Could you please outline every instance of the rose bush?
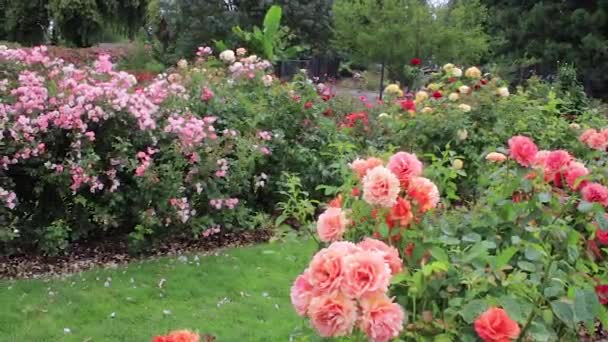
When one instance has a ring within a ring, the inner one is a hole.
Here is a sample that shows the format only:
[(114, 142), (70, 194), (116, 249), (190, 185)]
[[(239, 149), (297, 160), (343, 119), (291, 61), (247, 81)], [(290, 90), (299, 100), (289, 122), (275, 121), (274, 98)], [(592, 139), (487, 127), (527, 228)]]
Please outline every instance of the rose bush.
[[(346, 228), (333, 238), (329, 250), (342, 246), (350, 253), (355, 253), (365, 245), (373, 245), (383, 254), (386, 266), (384, 275), (391, 274), (390, 287), (386, 296), (402, 307), (409, 320), (400, 327), (379, 323), (388, 334), (369, 334), (381, 328), (368, 320), (359, 294), (348, 290), (351, 282), (347, 270), (355, 269), (363, 275), (357, 283), (381, 278), (370, 275), (369, 268), (360, 264), (345, 266), (349, 257), (343, 254), (332, 262), (331, 272), (324, 269), (317, 271), (333, 284), (319, 289), (309, 279), (311, 270), (318, 269), (314, 260), (327, 253), (325, 249), (318, 253), (292, 289), (292, 301), (300, 314), (307, 315), (306, 304), (313, 297), (329, 293), (339, 293), (356, 302), (356, 312), (361, 315), (358, 327), (373, 341), (389, 341), (397, 331), (402, 339), (445, 341), (499, 341), (520, 340), (551, 341), (559, 339), (576, 340), (582, 326), (593, 332), (596, 320), (608, 324), (608, 310), (601, 305), (606, 303), (607, 269), (605, 263), (608, 227), (605, 211), (608, 195), (602, 159), (584, 160), (565, 150), (540, 150), (530, 137), (516, 136), (509, 139), (508, 148), (488, 153), (485, 169), (479, 177), (479, 198), (469, 206), (450, 210), (443, 209), (425, 210), (436, 207), (439, 193), (429, 180), (421, 177), (429, 168), (422, 168), (416, 158), (402, 152), (393, 155), (388, 162), (411, 160), (398, 170), (390, 169), (394, 179), (403, 174), (409, 190), (401, 193), (406, 204), (394, 198), (390, 188), (402, 185), (388, 180), (388, 175), (378, 179), (373, 172), (383, 168), (374, 158), (352, 162), (353, 174), (346, 175), (344, 186), (331, 189), (340, 196), (327, 211), (342, 207)], [(364, 196), (366, 189), (383, 195), (378, 197), (392, 200), (393, 208), (386, 208), (385, 202)], [(354, 325), (353, 321), (349, 321), (348, 329), (340, 330), (340, 335), (349, 334)], [(352, 187), (363, 188), (363, 196), (352, 195)], [(316, 321), (309, 315), (313, 329), (320, 331)], [(366, 255), (365, 263), (373, 263), (374, 257)], [(360, 333), (353, 329), (352, 338), (356, 341)], [(317, 228), (321, 233), (324, 229), (321, 223)], [(403, 170), (421, 170), (412, 173)], [(371, 240), (370, 236), (383, 240)]]
[[(302, 174), (307, 187), (315, 188), (321, 181), (331, 183), (334, 175), (326, 171), (319, 175), (332, 160), (329, 151), (342, 135), (332, 120), (322, 115), (323, 103), (316, 88), (301, 78), (292, 83), (282, 84), (270, 74), (269, 63), (254, 56), (240, 56), (224, 53), (222, 59), (215, 59), (210, 48), (201, 48), (195, 62), (180, 61), (179, 66), (141, 85), (132, 74), (118, 70), (111, 57), (103, 54), (91, 65), (74, 65), (49, 55), (45, 47), (29, 49), (0, 49), (0, 61), (4, 64), (0, 76), (0, 167), (0, 213), (2, 253), (13, 253), (34, 249), (50, 254), (59, 253), (72, 242), (85, 239), (129, 237), (133, 247), (144, 247), (164, 237), (203, 238), (208, 231), (255, 228), (259, 225), (258, 213), (272, 213), (277, 200), (275, 181), (283, 171), (294, 171)], [(304, 108), (307, 102), (314, 103), (313, 108)]]

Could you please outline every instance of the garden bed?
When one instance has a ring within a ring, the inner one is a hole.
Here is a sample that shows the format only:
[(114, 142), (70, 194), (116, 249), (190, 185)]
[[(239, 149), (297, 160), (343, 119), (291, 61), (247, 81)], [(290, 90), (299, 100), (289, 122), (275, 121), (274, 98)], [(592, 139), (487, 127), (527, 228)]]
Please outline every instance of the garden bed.
[(252, 230), (246, 231), (223, 232), (205, 239), (195, 240), (171, 240), (162, 242), (158, 247), (147, 253), (136, 255), (130, 253), (128, 245), (125, 241), (116, 241), (106, 240), (101, 244), (97, 241), (86, 241), (74, 243), (67, 254), (53, 257), (48, 256), (34, 255), (30, 253), (10, 256), (0, 256), (0, 278), (13, 279), (39, 278), (53, 276), (60, 276), (85, 271), (98, 266), (112, 268), (126, 264), (135, 260), (150, 257), (170, 256), (181, 255), (185, 253), (193, 253), (208, 252), (227, 247), (237, 247), (265, 242), (272, 236), (272, 232), (267, 230)]

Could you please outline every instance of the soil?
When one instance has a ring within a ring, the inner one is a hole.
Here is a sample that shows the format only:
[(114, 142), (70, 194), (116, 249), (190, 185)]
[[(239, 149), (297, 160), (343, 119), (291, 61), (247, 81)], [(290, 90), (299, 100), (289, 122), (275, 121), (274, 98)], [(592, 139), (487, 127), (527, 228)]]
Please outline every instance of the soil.
[(123, 241), (105, 242), (101, 245), (93, 242), (75, 243), (71, 246), (69, 252), (64, 255), (53, 257), (29, 254), (9, 256), (0, 256), (0, 279), (16, 279), (39, 278), (65, 275), (84, 271), (97, 266), (106, 267), (114, 267), (125, 264), (131, 261), (152, 257), (181, 255), (185, 253), (198, 252), (209, 252), (219, 248), (243, 246), (268, 241), (272, 235), (272, 232), (263, 230), (254, 230), (250, 231), (228, 232), (211, 236), (197, 241), (189, 240), (175, 240), (164, 243), (147, 254), (134, 255), (129, 252), (127, 243)]

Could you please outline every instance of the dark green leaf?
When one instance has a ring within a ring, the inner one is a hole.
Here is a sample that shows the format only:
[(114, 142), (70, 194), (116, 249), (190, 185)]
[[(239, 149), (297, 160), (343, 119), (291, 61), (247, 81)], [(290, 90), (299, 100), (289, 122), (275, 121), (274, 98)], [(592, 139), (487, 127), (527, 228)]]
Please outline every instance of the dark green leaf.
[(484, 300), (475, 299), (471, 301), (464, 305), (464, 306), (460, 312), (460, 314), (467, 323), (471, 323), (482, 313), (486, 310), (488, 306)]

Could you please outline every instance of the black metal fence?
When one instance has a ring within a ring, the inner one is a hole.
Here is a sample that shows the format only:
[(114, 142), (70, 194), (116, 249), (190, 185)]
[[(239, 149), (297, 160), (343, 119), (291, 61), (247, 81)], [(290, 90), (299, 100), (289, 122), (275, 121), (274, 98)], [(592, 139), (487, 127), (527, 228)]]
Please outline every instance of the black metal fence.
[(307, 71), (308, 76), (313, 80), (323, 82), (329, 79), (333, 79), (338, 78), (340, 61), (336, 58), (323, 56), (317, 56), (310, 59), (304, 60), (285, 60), (279, 62), (276, 69), (278, 77), (283, 80), (289, 80), (303, 69)]

